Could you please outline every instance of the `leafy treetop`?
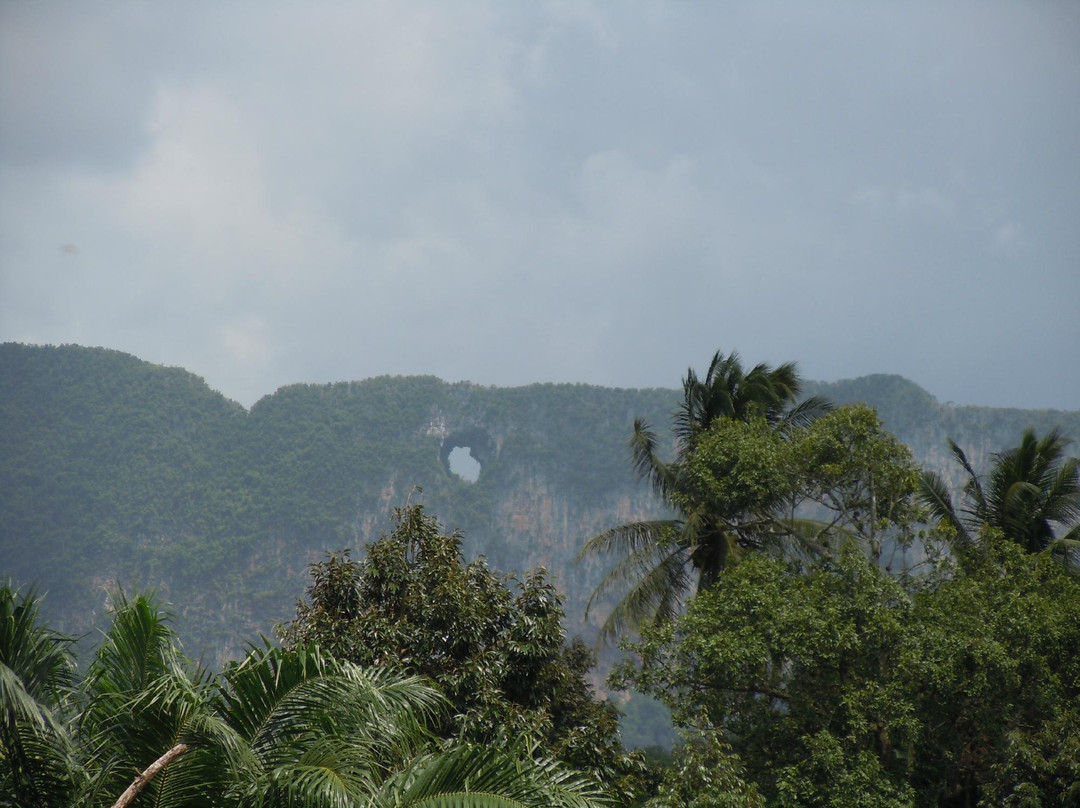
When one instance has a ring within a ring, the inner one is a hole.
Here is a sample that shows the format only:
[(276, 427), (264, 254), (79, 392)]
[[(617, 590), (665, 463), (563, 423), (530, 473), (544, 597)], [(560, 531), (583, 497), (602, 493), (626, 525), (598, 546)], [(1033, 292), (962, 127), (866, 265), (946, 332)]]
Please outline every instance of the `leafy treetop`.
[(898, 581), (855, 551), (806, 567), (758, 554), (726, 569), (713, 588), (698, 594), (678, 620), (644, 629), (642, 641), (632, 646), (639, 663), (622, 665), (613, 682), (662, 698), (689, 738), (657, 806), (698, 805), (676, 799), (687, 781), (706, 789), (723, 782), (725, 794), (707, 805), (740, 805), (908, 808), (918, 805), (997, 805), (1022, 806), (1076, 805), (1080, 797), (1080, 628), (1080, 582), (1045, 558), (1028, 556), (1012, 543), (1001, 543), (962, 569), (943, 562), (921, 578)]
[(570, 765), (592, 772), (628, 794), (640, 763), (623, 752), (617, 736), (617, 712), (613, 706), (595, 697), (584, 676), (593, 664), (592, 654), (579, 639), (566, 643), (560, 597), (542, 568), (526, 574), (511, 592), (508, 580), (489, 569), (482, 557), (466, 564), (459, 534), (444, 535), (437, 520), (416, 504), (398, 510), (393, 532), (368, 546), (365, 559), (355, 562), (345, 550), (313, 565), (306, 601), (298, 602), (296, 619), (281, 628), (280, 637), (287, 648), (315, 642), (338, 658), (363, 665), (392, 665), (429, 678), (452, 704), (452, 715), (436, 730), (442, 735), (486, 744), (502, 737), (529, 737), (546, 753)]

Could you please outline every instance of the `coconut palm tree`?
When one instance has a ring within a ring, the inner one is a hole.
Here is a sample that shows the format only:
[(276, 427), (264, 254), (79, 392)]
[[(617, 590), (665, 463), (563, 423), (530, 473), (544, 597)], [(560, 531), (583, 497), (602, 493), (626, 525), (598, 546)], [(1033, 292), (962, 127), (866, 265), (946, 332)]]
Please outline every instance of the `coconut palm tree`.
[(993, 528), (1031, 553), (1047, 553), (1073, 567), (1080, 565), (1080, 459), (1065, 456), (1071, 441), (1054, 428), (1040, 440), (1031, 429), (1024, 431), (1019, 445), (994, 455), (989, 473), (981, 479), (962, 449), (950, 439), (950, 450), (967, 475), (963, 490), (965, 503), (957, 510), (941, 475), (929, 471), (923, 472), (919, 497), (937, 524), (946, 526), (958, 548), (969, 548), (980, 543), (985, 527)]
[(694, 586), (705, 587), (714, 581), (735, 551), (757, 545), (758, 539), (748, 533), (736, 533), (728, 528), (733, 514), (716, 514), (705, 501), (695, 497), (685, 471), (685, 461), (716, 419), (727, 418), (745, 421), (762, 417), (772, 428), (783, 431), (807, 424), (832, 406), (819, 396), (797, 403), (802, 384), (794, 363), (786, 363), (774, 368), (764, 362), (745, 372), (738, 354), (715, 353), (703, 379), (690, 367), (683, 381), (683, 398), (673, 418), (673, 433), (676, 441), (674, 461), (664, 462), (657, 452), (657, 437), (646, 422), (636, 418), (629, 442), (634, 469), (677, 516), (616, 526), (590, 539), (578, 554), (579, 561), (591, 555), (610, 554), (621, 557), (590, 596), (589, 607), (616, 587), (630, 585), (601, 628), (601, 640), (609, 640), (624, 629), (636, 627), (646, 620), (669, 619), (678, 612), (683, 596)]

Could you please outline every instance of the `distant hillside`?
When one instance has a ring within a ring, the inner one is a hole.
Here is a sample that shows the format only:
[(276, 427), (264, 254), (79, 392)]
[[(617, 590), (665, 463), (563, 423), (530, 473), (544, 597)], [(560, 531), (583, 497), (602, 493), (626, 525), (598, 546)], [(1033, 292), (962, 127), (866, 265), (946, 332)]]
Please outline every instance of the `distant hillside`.
[[(951, 438), (959, 444), (978, 470), (989, 463), (991, 454), (1017, 444), (1024, 429), (1031, 428), (1041, 435), (1056, 427), (1076, 440), (1080, 441), (1080, 411), (1040, 410), (962, 406), (941, 403), (916, 384), (896, 375), (876, 374), (832, 383), (809, 382), (805, 393), (823, 395), (837, 403), (865, 402), (874, 407), (886, 427), (912, 449), (919, 463), (942, 474), (956, 486), (964, 479), (947, 446), (947, 439)], [(1080, 455), (1080, 443), (1072, 448)]]
[[(573, 566), (571, 560), (584, 539), (615, 523), (658, 514), (657, 504), (628, 467), (626, 440), (636, 415), (664, 430), (680, 396), (676, 390), (621, 390), (582, 385), (540, 385), (498, 389), (425, 377), (383, 377), (356, 382), (284, 387), (246, 411), (183, 369), (156, 366), (120, 352), (75, 346), (47, 347), (0, 344), (0, 575), (47, 590), (46, 606), (68, 632), (84, 633), (100, 618), (107, 586), (157, 586), (174, 605), (190, 652), (220, 657), (234, 653), (258, 631), (271, 632), (274, 622), (288, 618), (305, 585), (305, 566), (328, 550), (360, 546), (389, 528), (391, 510), (411, 497), (420, 500), (448, 526), (465, 532), (467, 552), (485, 554), (492, 565), (508, 571), (546, 564), (567, 594), (568, 629), (582, 632), (583, 605), (601, 571), (597, 565)], [(871, 376), (809, 388), (838, 402), (867, 401), (923, 463), (952, 475), (944, 440), (952, 435), (980, 462), (990, 453), (1014, 443), (1027, 425), (1043, 432), (1055, 425), (1080, 438), (1080, 413), (946, 406), (900, 376)], [(454, 447), (468, 447), (482, 468), (473, 484), (450, 472), (448, 459)]]

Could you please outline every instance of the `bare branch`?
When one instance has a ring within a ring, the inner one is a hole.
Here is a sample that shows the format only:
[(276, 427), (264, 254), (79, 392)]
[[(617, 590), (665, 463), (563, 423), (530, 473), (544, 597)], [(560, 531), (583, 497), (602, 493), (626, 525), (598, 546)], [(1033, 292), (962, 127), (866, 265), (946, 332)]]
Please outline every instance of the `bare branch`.
[(111, 808), (124, 808), (129, 805), (153, 777), (173, 761), (188, 751), (188, 746), (182, 743), (176, 745), (161, 756), (143, 772), (137, 775), (132, 783), (114, 804)]

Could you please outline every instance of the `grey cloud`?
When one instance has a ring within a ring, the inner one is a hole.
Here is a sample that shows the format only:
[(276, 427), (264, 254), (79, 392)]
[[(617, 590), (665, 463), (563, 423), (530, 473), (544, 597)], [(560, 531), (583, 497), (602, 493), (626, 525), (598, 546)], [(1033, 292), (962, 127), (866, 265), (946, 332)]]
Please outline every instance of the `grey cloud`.
[[(829, 380), (871, 372), (903, 372), (945, 400), (1080, 408), (1080, 378), (1053, 372), (1080, 349), (1075, 306), (1080, 297), (1080, 163), (1072, 141), (1080, 123), (1080, 13), (1068, 6), (1009, 3), (874, 4), (358, 3), (215, 3), (6, 5), (1, 10), (0, 121), (0, 338), (103, 344), (194, 370), (246, 404), (284, 382), (358, 378), (377, 373), (427, 373), (500, 385), (552, 380), (635, 386), (677, 384), (681, 371), (719, 349), (738, 349), (749, 361), (798, 359), (808, 375)], [(1039, 327), (1001, 328), (1018, 317)], [(1046, 323), (1060, 339), (1047, 348)]]

